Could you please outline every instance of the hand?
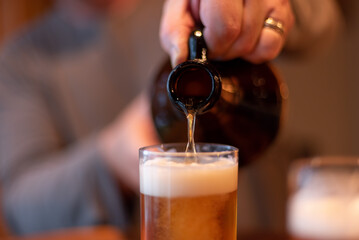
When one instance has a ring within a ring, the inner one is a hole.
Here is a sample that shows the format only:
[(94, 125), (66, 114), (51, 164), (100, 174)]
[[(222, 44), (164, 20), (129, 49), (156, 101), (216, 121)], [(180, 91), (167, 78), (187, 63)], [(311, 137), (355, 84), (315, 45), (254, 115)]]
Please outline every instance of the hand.
[[(226, 60), (239, 57), (255, 63), (259, 63), (273, 59), (279, 54), (283, 47), (287, 36), (294, 23), (294, 17), (289, 0), (166, 0), (161, 21), (160, 34), (161, 43), (165, 51), (170, 55), (172, 64), (174, 66), (186, 60), (188, 53), (188, 38), (190, 33), (198, 23), (202, 23), (204, 27), (204, 37), (206, 41), (209, 53), (209, 58), (221, 60)], [(283, 23), (283, 34), (270, 28), (264, 27), (264, 21), (270, 17)]]
[(134, 192), (138, 192), (139, 188), (139, 148), (159, 143), (150, 112), (150, 102), (146, 96), (143, 94), (136, 99), (119, 115), (117, 119), (100, 134), (99, 143), (100, 149), (103, 153), (105, 162), (107, 163), (110, 169), (114, 172), (123, 188), (130, 189)]

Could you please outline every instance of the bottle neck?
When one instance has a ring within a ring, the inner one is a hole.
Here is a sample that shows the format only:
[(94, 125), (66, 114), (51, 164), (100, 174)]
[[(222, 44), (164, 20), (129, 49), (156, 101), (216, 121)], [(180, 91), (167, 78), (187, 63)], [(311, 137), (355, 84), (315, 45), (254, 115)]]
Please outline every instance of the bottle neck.
[(189, 60), (176, 66), (172, 71), (169, 76), (167, 84), (167, 89), (170, 100), (176, 107), (185, 112), (192, 111), (200, 114), (205, 112), (212, 108), (215, 103), (219, 98), (221, 90), (221, 80), (220, 76), (216, 70), (207, 60), (207, 49), (202, 30), (194, 30), (191, 34), (189, 40)]

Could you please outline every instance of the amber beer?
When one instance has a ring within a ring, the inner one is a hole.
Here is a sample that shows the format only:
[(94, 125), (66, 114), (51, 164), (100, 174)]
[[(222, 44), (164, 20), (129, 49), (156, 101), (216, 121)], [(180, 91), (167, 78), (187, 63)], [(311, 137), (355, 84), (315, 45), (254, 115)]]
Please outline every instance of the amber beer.
[(202, 240), (219, 239), (232, 240), (236, 239), (237, 215), (237, 177), (238, 167), (236, 158), (228, 150), (225, 155), (201, 152), (197, 152), (198, 157), (192, 158), (186, 157), (186, 153), (168, 153), (167, 157), (165, 152), (160, 156), (155, 156), (150, 160), (142, 162), (140, 166), (141, 215), (141, 239), (152, 240), (191, 239)]
[(323, 157), (319, 158), (314, 158), (307, 161), (302, 161), (300, 165), (296, 166), (294, 171), (292, 171), (289, 183), (294, 185), (290, 191), (291, 192), (288, 203), (288, 229), (292, 240), (359, 240), (359, 158), (339, 157)]

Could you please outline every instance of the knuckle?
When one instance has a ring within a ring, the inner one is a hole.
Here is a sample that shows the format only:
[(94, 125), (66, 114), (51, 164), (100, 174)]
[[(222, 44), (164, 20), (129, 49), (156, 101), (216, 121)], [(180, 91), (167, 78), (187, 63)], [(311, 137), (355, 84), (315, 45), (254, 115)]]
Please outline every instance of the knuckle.
[(234, 41), (238, 36), (241, 30), (241, 28), (240, 24), (236, 23), (237, 22), (234, 22), (227, 24), (221, 28), (221, 32), (220, 33), (224, 40), (225, 38), (226, 40), (227, 41)]
[(211, 54), (213, 57), (217, 57), (222, 55), (226, 53), (231, 46), (235, 43), (237, 38), (238, 38), (240, 30), (240, 24), (236, 24), (232, 23), (234, 24), (226, 24), (219, 27), (214, 31), (212, 32), (213, 34), (207, 39), (207, 44), (210, 50), (211, 50)]

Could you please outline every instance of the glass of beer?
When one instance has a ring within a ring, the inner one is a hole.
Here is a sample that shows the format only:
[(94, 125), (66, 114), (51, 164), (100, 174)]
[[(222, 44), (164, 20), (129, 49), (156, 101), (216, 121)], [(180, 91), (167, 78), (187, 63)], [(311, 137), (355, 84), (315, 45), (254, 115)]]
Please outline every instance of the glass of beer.
[(296, 161), (290, 170), (288, 180), (289, 184), (288, 215), (287, 221), (288, 225), (288, 230), (293, 239), (298, 240), (359, 240), (359, 158), (353, 157), (315, 157), (317, 158), (305, 159)]
[(177, 144), (166, 144), (140, 148), (140, 182), (141, 204), (141, 239), (152, 240), (183, 240), (191, 239), (202, 240), (221, 239), (232, 240), (236, 239), (237, 223), (237, 188), (238, 166), (238, 150), (228, 145), (196, 143), (196, 152), (186, 152), (186, 144)]

